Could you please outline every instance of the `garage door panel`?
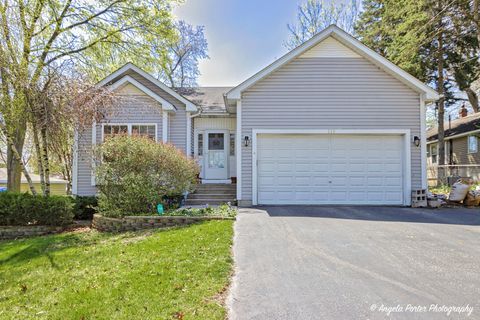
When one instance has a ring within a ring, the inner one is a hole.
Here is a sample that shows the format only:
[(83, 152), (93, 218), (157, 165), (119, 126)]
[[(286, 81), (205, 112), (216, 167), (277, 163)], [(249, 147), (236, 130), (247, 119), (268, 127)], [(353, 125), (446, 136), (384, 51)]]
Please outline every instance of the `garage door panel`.
[(257, 196), (259, 204), (403, 204), (403, 136), (348, 135), (272, 135), (258, 135), (257, 146)]

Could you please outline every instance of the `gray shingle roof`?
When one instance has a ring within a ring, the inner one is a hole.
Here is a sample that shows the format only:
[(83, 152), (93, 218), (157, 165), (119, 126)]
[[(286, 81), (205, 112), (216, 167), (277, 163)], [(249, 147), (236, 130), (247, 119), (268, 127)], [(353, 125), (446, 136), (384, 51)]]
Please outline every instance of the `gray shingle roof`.
[[(446, 120), (444, 126), (445, 130), (445, 137), (447, 137), (459, 134), (466, 133), (471, 131), (480, 129), (480, 112), (465, 117), (452, 120), (450, 124)], [(427, 131), (427, 141), (438, 140), (438, 127), (435, 127)]]
[(194, 103), (201, 108), (201, 112), (205, 114), (212, 113), (210, 114), (227, 113), (226, 108), (224, 103), (224, 99), (223, 95), (233, 87), (191, 87), (189, 88), (174, 88), (174, 90), (186, 98)]

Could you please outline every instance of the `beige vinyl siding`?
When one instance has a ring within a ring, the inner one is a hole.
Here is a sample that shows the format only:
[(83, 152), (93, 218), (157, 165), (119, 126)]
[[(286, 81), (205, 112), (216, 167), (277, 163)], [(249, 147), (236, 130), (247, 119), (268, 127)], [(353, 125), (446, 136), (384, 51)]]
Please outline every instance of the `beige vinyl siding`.
[[(251, 87), (242, 94), (242, 136), (252, 136), (252, 129), (411, 129), (411, 136), (420, 136), (420, 95), (395, 78), (380, 69), (364, 58), (348, 58), (318, 57), (316, 58), (296, 58)], [(242, 200), (249, 202), (252, 198), (252, 151), (251, 146), (242, 148)], [(411, 152), (412, 188), (421, 188), (421, 149), (412, 147)]]
[(480, 165), (480, 150), (475, 153), (468, 153), (468, 136), (463, 137), (457, 138), (452, 140), (452, 154), (453, 160), (455, 164), (468, 165)]
[[(66, 195), (67, 193), (66, 194), (67, 183), (51, 183), (50, 186), (50, 193), (53, 195)], [(20, 187), (20, 191), (30, 193), (30, 188), (28, 183), (24, 183), (22, 182)], [(41, 185), (40, 183), (34, 183), (35, 190), (40, 194), (42, 192)], [(0, 187), (6, 187), (7, 185), (8, 184), (2, 183), (0, 183)]]

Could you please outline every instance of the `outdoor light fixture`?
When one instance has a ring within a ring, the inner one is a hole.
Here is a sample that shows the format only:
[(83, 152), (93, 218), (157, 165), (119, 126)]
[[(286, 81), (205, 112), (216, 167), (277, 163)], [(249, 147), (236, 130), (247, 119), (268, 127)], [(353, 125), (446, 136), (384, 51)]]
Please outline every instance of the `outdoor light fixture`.
[(420, 143), (420, 138), (418, 136), (414, 136), (413, 141), (414, 145), (417, 147), (419, 147)]
[(249, 136), (245, 136), (244, 139), (244, 146), (247, 147), (249, 146), (250, 139)]

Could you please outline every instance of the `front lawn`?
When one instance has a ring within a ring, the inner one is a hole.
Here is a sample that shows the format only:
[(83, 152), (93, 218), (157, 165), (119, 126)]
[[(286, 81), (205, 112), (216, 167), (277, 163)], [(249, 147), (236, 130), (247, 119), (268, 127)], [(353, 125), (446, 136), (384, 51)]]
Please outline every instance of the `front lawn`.
[(0, 242), (0, 319), (7, 319), (225, 319), (225, 310), (222, 304), (224, 291), (228, 283), (232, 267), (231, 249), (232, 239), (232, 221), (211, 221), (182, 228), (160, 231), (149, 231), (120, 234), (103, 234), (95, 231), (73, 232), (50, 236), (4, 242)]

